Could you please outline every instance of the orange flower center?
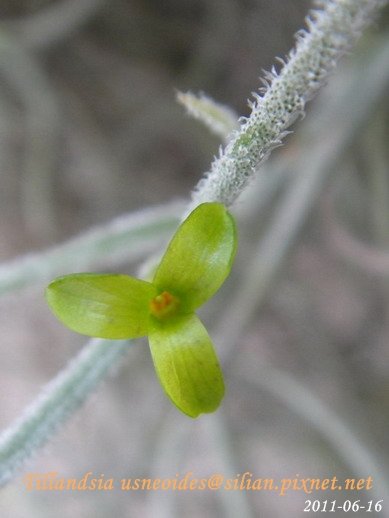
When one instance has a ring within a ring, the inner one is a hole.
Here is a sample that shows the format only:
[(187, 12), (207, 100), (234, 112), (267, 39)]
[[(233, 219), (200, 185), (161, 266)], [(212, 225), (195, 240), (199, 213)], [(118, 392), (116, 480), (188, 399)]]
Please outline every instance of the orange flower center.
[(151, 314), (159, 319), (163, 319), (167, 317), (173, 316), (177, 311), (178, 307), (180, 303), (179, 299), (168, 292), (165, 291), (160, 294), (150, 301), (150, 310)]

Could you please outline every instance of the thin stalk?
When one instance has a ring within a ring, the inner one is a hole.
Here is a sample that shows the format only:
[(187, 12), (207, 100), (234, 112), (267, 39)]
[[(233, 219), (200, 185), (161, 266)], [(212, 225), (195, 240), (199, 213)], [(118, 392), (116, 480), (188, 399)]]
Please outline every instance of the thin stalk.
[(45, 73), (33, 55), (17, 41), (15, 37), (5, 31), (0, 31), (0, 72), (19, 98), (23, 106), (25, 141), (23, 157), (21, 190), (22, 208), (26, 227), (35, 235), (41, 238), (55, 237), (56, 232), (56, 212), (53, 197), (53, 180), (56, 163), (56, 152), (59, 141), (60, 120), (58, 99)]
[[(235, 477), (237, 473), (241, 472), (237, 464), (237, 460), (235, 456), (235, 444), (231, 435), (228, 424), (227, 416), (224, 416), (222, 412), (216, 414), (210, 415), (205, 423), (205, 430), (207, 434), (206, 440), (209, 441), (213, 439), (214, 443), (213, 448), (219, 458), (220, 472), (229, 478)], [(255, 518), (255, 513), (250, 502), (247, 491), (227, 491), (223, 490), (217, 492), (221, 505), (224, 518), (234, 518), (238, 516), (241, 518)]]
[(212, 133), (218, 136), (223, 142), (227, 142), (230, 135), (234, 130), (238, 129), (238, 116), (232, 109), (215, 101), (211, 98), (202, 93), (196, 95), (189, 92), (185, 93), (181, 92), (177, 92), (176, 97), (177, 101), (185, 107), (188, 114), (189, 115), (203, 123), (206, 128)]
[[(125, 342), (113, 343), (100, 340), (92, 340), (67, 368), (54, 379), (31, 406), (25, 414), (0, 437), (0, 476), (3, 483), (10, 479), (19, 467), (41, 446), (47, 441), (58, 428), (86, 398), (89, 393), (104, 376), (109, 369), (128, 347)], [(325, 48), (333, 59), (342, 53), (359, 30), (363, 28), (374, 9), (384, 3), (378, 1), (354, 0), (338, 0), (326, 3), (327, 9), (322, 11), (320, 30), (331, 28), (334, 34), (327, 34), (330, 42)], [(304, 175), (303, 194), (298, 195), (296, 189), (292, 190), (293, 196), (287, 200), (273, 227), (274, 242), (268, 241), (266, 246), (276, 246), (276, 270), (301, 225), (315, 196), (310, 193), (312, 183)], [(387, 45), (385, 58), (375, 78), (365, 70), (361, 79), (368, 77), (370, 82), (365, 86), (361, 106), (357, 106), (359, 115), (364, 114), (360, 120), (364, 120), (372, 103), (381, 93), (388, 75), (387, 65)], [(247, 181), (236, 183), (233, 175), (227, 175), (223, 181), (227, 188), (226, 197), (219, 196), (217, 189), (197, 191), (206, 195), (210, 193), (212, 199), (231, 203), (247, 183)], [(319, 43), (323, 44), (322, 35), (314, 31), (315, 23), (311, 22), (311, 32), (299, 41), (298, 47), (308, 59), (311, 52), (316, 58), (323, 57), (314, 47)], [(284, 71), (268, 91), (268, 99), (274, 99), (275, 90), (273, 85), (278, 85), (277, 89), (278, 95), (284, 94), (282, 106), (284, 107), (289, 95), (280, 77), (289, 77)], [(287, 214), (286, 209), (288, 204), (292, 212), (294, 223), (290, 227), (288, 219), (287, 226), (293, 237), (287, 236), (288, 248), (280, 241), (285, 232), (279, 226)], [(297, 60), (297, 49), (283, 70), (290, 70), (289, 65), (298, 63), (304, 69), (303, 78), (307, 78), (312, 70), (310, 61)], [(253, 156), (252, 161), (243, 155), (234, 157), (235, 161), (242, 161), (243, 167), (255, 168), (258, 162), (258, 155), (252, 147)], [(268, 150), (274, 147), (275, 140), (280, 138), (285, 126), (291, 119), (285, 120), (281, 117), (278, 136), (269, 135)], [(242, 309), (249, 313), (248, 309), (255, 306), (258, 296), (250, 291), (249, 304), (253, 299), (254, 305), (244, 305)], [(315, 194), (325, 175), (321, 172), (313, 182)], [(329, 146), (324, 146), (325, 150), (315, 158), (323, 159), (327, 156), (327, 168), (332, 162), (328, 160)], [(319, 74), (320, 81), (324, 78), (332, 66), (324, 69), (325, 74), (321, 74), (322, 64), (319, 58), (319, 68), (314, 68)], [(271, 266), (267, 265), (266, 276), (275, 271)], [(318, 82), (317, 78), (309, 78), (315, 88)], [(304, 158), (305, 174), (310, 164)], [(347, 138), (353, 133), (348, 127)], [(274, 117), (283, 115), (276, 111)], [(305, 97), (313, 90), (304, 92)], [(334, 45), (337, 51), (332, 56)], [(340, 21), (346, 25), (339, 27)], [(270, 108), (271, 102), (264, 104)], [(379, 56), (382, 60), (382, 47)], [(332, 40), (336, 33), (336, 41)], [(378, 60), (376, 55), (374, 63)]]
[[(221, 335), (228, 337), (222, 349), (227, 354), (228, 347), (237, 342), (241, 329), (245, 328), (251, 315), (247, 309), (260, 304), (266, 296), (315, 203), (325, 181), (334, 170), (344, 150), (351, 141), (357, 130), (364, 122), (374, 105), (384, 92), (389, 82), (389, 70), (386, 65), (389, 60), (389, 43), (385, 40), (377, 50), (374, 56), (367, 56), (366, 61), (356, 66), (350, 79), (343, 86), (335, 81), (333, 90), (327, 93), (334, 96), (333, 104), (328, 104), (327, 109), (321, 112), (328, 121), (322, 127), (317, 126), (319, 117), (312, 119), (313, 125), (307, 124), (303, 149), (300, 156), (292, 166), (298, 172), (290, 186), (281, 199), (265, 234), (259, 241), (252, 253), (254, 260), (246, 267), (247, 274), (241, 282), (239, 292), (234, 295), (237, 305), (226, 307), (220, 327)], [(361, 70), (366, 71), (361, 78)], [(237, 308), (238, 314), (233, 311)]]
[(42, 390), (40, 394), (25, 410), (19, 419), (0, 435), (0, 486), (5, 485), (28, 459), (57, 432), (60, 427), (82, 404), (87, 397), (108, 374), (112, 368), (130, 348), (130, 342), (125, 341), (93, 339), (89, 341), (77, 356), (49, 383)]
[(62, 1), (51, 4), (35, 13), (29, 15), (16, 21), (5, 22), (5, 26), (15, 31), (18, 38), (22, 44), (31, 49), (40, 50), (51, 46), (70, 36), (97, 14), (101, 8), (105, 6), (107, 0), (62, 0)]
[[(248, 375), (245, 366), (245, 377), (256, 386), (266, 391), (283, 403), (290, 410), (312, 426), (333, 448), (345, 465), (352, 468), (354, 476), (365, 479), (368, 475), (373, 478), (373, 486), (371, 492), (371, 496), (378, 501), (388, 494), (389, 488), (386, 474), (381, 469), (379, 460), (358, 436), (351, 427), (325, 404), (311, 389), (284, 372), (269, 365), (260, 367), (251, 365)], [(383, 509), (383, 517), (388, 518), (389, 513), (388, 509)]]
[(312, 11), (307, 21), (308, 29), (298, 32), (296, 46), (290, 53), (286, 61), (281, 60), (282, 68), (278, 73), (274, 67), (265, 77), (263, 95), (254, 95), (256, 101), (250, 104), (252, 111), (248, 119), (242, 119), (242, 126), (233, 136), (228, 144), (212, 164), (211, 169), (199, 183), (192, 194), (193, 202), (190, 208), (206, 201), (219, 201), (228, 206), (232, 204), (247, 185), (256, 171), (258, 164), (265, 159), (274, 148), (280, 145), (287, 132), (287, 128), (300, 116), (304, 113), (306, 102), (310, 100), (332, 71), (340, 57), (350, 48), (362, 31), (369, 23), (379, 7), (385, 4), (386, 0), (332, 0), (323, 3), (323, 10)]
[(386, 123), (383, 112), (379, 112), (373, 120), (368, 129), (365, 140), (365, 148), (368, 159), (372, 197), (372, 212), (374, 231), (378, 247), (385, 249), (389, 249), (389, 230), (388, 226), (389, 218), (389, 186), (388, 163), (387, 142), (385, 137)]
[(31, 286), (50, 279), (54, 276), (87, 269), (99, 265), (111, 266), (119, 261), (140, 259), (160, 246), (163, 240), (167, 239), (177, 225), (179, 220), (177, 216), (182, 211), (183, 203), (178, 201), (174, 201), (169, 204), (150, 208), (121, 216), (104, 225), (92, 229), (66, 242), (46, 251), (34, 254), (29, 254), (0, 265), (0, 295), (13, 291)]
[[(161, 474), (171, 477), (174, 474), (178, 473), (183, 476), (186, 474), (179, 471), (182, 465), (181, 458), (178, 453), (187, 452), (190, 441), (190, 436), (193, 429), (193, 423), (187, 420), (177, 423), (176, 415), (174, 414), (175, 410), (171, 409), (161, 423), (158, 430), (158, 436), (156, 439), (156, 447), (153, 455), (150, 473), (150, 479), (161, 478)], [(148, 510), (151, 517), (158, 516), (158, 518), (170, 518), (177, 515), (176, 509), (177, 495), (175, 491), (166, 491), (162, 493), (155, 491), (149, 491), (147, 497)]]

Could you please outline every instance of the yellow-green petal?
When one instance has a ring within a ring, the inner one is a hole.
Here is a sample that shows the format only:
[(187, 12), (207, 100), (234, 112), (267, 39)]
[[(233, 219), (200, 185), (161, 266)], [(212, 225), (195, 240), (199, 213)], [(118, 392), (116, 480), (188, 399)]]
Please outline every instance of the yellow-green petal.
[(51, 282), (46, 291), (46, 299), (53, 312), (66, 326), (75, 331), (89, 336), (112, 339), (120, 339), (141, 337), (146, 335), (148, 331), (149, 315), (149, 302), (156, 294), (156, 290), (152, 284), (126, 275), (82, 273), (60, 277)]
[(153, 282), (160, 291), (166, 291), (180, 298), (182, 312), (190, 312), (200, 306), (216, 292), (229, 274), (236, 251), (236, 232), (234, 220), (223, 205), (219, 203), (204, 203), (197, 207), (180, 226), (171, 241), (154, 276)]
[(218, 408), (224, 395), (224, 385), (222, 372), (212, 343), (206, 330), (195, 313), (161, 321), (151, 317), (149, 331), (149, 340), (151, 352), (156, 372), (163, 388), (170, 399), (182, 412), (192, 417), (196, 417), (200, 414), (212, 412)]

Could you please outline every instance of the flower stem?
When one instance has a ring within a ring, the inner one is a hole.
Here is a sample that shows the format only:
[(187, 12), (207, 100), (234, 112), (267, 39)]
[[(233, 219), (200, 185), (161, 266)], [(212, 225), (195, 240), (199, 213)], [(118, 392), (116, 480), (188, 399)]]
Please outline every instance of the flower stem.
[(211, 169), (199, 183), (192, 194), (193, 206), (208, 201), (218, 201), (228, 206), (234, 202), (253, 176), (259, 163), (265, 159), (275, 147), (279, 146), (287, 133), (287, 129), (299, 116), (303, 115), (306, 102), (311, 99), (333, 70), (338, 60), (350, 48), (362, 31), (369, 23), (379, 7), (385, 5), (386, 0), (330, 0), (323, 3), (323, 10), (312, 11), (311, 16), (307, 18), (307, 30), (299, 31), (296, 37), (297, 43), (285, 62), (281, 60), (282, 68), (279, 74), (274, 67), (265, 76), (262, 95), (254, 94), (255, 102), (250, 102), (251, 114), (247, 119), (243, 118), (241, 127), (213, 163)]
[(81, 351), (41, 392), (37, 399), (29, 406), (14, 424), (0, 435), (0, 486), (6, 484), (12, 477), (17, 469), (22, 465), (44, 444), (49, 440), (69, 416), (85, 401), (87, 397), (106, 376), (115, 363), (128, 351), (130, 343), (126, 341), (110, 341), (98, 339), (91, 339)]
[[(286, 128), (303, 109), (305, 104), (333, 68), (335, 62), (351, 44), (357, 34), (367, 23), (377, 7), (386, 2), (377, 0), (334, 0), (326, 2), (324, 10), (317, 13), (309, 23), (310, 32), (299, 36), (296, 50), (292, 52), (279, 76), (272, 75), (272, 83), (262, 98), (258, 98), (250, 118), (242, 124), (242, 128), (227, 146), (225, 151), (213, 164), (211, 173), (203, 180), (194, 194), (193, 199), (196, 205), (204, 201), (221, 201), (229, 206), (245, 187), (259, 162), (284, 136)], [(0, 436), (0, 483), (5, 484), (23, 463), (54, 434), (65, 421), (84, 401), (88, 395), (108, 373), (111, 366), (115, 364), (129, 347), (127, 342), (91, 340), (69, 365), (50, 383), (17, 421)], [(301, 227), (301, 222), (309, 207), (309, 201), (305, 203), (294, 189), (286, 201), (294, 210), (295, 230)], [(380, 94), (382, 90), (367, 88), (364, 109)], [(280, 226), (281, 217), (287, 213), (283, 210), (275, 223), (272, 231), (276, 244), (281, 241), (276, 231)], [(281, 245), (276, 250), (276, 267), (285, 255), (286, 247)], [(306, 183), (307, 197), (312, 200), (313, 196), (309, 195), (311, 182)], [(387, 67), (383, 66), (380, 77), (385, 74)], [(318, 179), (313, 179), (314, 192)], [(268, 269), (267, 273), (270, 277), (274, 269)], [(289, 247), (290, 237), (287, 241)]]
[(162, 240), (166, 239), (176, 227), (179, 220), (178, 216), (182, 210), (183, 206), (181, 202), (175, 201), (163, 206), (155, 207), (121, 216), (104, 225), (90, 230), (62, 244), (40, 253), (26, 255), (0, 265), (0, 295), (48, 280), (54, 276), (74, 271), (74, 262), (76, 256), (79, 271), (92, 266), (114, 264), (120, 259), (135, 260), (143, 257), (158, 248)]

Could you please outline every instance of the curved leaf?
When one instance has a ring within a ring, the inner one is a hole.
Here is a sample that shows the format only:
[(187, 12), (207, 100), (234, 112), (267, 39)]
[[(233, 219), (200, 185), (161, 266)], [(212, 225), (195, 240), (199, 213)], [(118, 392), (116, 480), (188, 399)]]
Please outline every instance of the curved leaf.
[(144, 336), (148, 333), (149, 311), (149, 302), (156, 294), (156, 290), (152, 284), (126, 275), (82, 273), (60, 277), (51, 282), (46, 291), (47, 302), (54, 313), (66, 326), (75, 331), (89, 336), (114, 339), (134, 338)]
[(236, 251), (236, 231), (233, 218), (221, 203), (204, 203), (197, 207), (180, 226), (173, 237), (154, 276), (153, 282), (160, 291), (164, 290), (175, 295), (180, 299), (182, 304), (181, 309), (184, 313), (192, 311), (200, 306), (216, 292), (229, 274)]
[(183, 412), (192, 417), (196, 417), (201, 413), (207, 413), (215, 411), (219, 406), (224, 394), (224, 384), (221, 369), (211, 341), (206, 330), (197, 316), (194, 314), (176, 317), (163, 322), (151, 317), (149, 331), (149, 342), (154, 365), (161, 384), (171, 401)]

